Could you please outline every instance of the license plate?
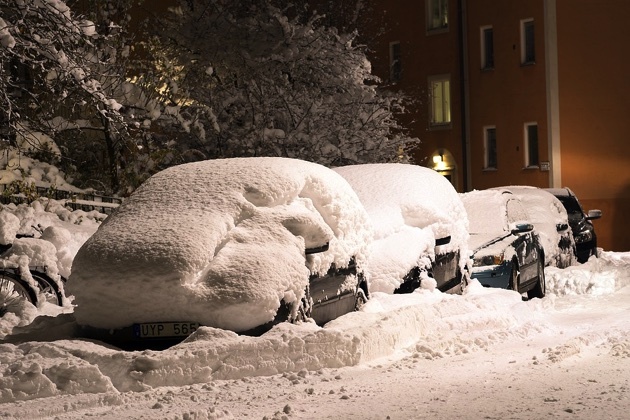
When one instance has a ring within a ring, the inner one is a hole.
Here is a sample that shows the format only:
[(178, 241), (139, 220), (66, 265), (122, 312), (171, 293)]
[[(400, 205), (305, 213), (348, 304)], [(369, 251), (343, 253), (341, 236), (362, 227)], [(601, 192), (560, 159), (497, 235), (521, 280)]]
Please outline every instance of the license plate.
[(148, 323), (134, 324), (134, 336), (141, 338), (157, 338), (180, 337), (185, 337), (193, 333), (201, 325), (193, 322), (159, 322), (157, 323)]

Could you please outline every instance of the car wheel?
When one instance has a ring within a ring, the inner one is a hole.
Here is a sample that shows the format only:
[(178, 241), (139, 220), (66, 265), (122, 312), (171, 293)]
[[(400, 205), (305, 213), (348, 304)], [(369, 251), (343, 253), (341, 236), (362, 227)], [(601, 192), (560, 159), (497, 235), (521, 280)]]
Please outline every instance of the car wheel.
[(542, 261), (542, 256), (539, 256), (537, 266), (538, 280), (535, 287), (532, 290), (528, 291), (528, 299), (537, 298), (544, 298), (546, 293), (546, 284), (544, 271), (544, 267)]
[(513, 261), (512, 264), (511, 276), (510, 281), (510, 289), (520, 293), (519, 291), (520, 275), (518, 267), (518, 263), (515, 261)]

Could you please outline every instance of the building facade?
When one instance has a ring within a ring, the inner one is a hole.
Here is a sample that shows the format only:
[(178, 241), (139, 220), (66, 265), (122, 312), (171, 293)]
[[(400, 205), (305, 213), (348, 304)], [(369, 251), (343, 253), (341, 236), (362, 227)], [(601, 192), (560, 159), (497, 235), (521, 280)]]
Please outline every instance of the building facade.
[(625, 140), (630, 132), (630, 119), (626, 115), (630, 106), (630, 55), (627, 43), (630, 39), (630, 2), (623, 0), (427, 0), (412, 3), (402, 0), (377, 0), (381, 15), (366, 25), (364, 31), (378, 33), (369, 43), (374, 73), (387, 81), (393, 89), (400, 89), (417, 100), (404, 124), (423, 142), (412, 152), (416, 163), (436, 169), (448, 177), (459, 191), (510, 185), (530, 185), (540, 187), (570, 187), (580, 199), (586, 210), (596, 208), (603, 210), (603, 217), (595, 222), (600, 244), (605, 250), (630, 251), (630, 226), (622, 220), (630, 211), (630, 141)]

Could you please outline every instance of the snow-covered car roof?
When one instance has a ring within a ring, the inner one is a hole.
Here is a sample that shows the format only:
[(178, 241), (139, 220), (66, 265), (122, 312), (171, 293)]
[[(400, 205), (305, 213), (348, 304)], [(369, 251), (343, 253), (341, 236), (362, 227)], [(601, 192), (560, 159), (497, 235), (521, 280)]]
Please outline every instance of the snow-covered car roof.
[(417, 265), (426, 266), (431, 261), (419, 262), (419, 255), (434, 257), (435, 247), (435, 240), (449, 236), (452, 240), (441, 249), (445, 252), (460, 250), (461, 268), (465, 264), (464, 260), (467, 256), (468, 222), (466, 212), (457, 192), (447, 179), (432, 169), (415, 165), (393, 163), (353, 165), (335, 168), (353, 187), (368, 213), (373, 224), (375, 235), (369, 269), (371, 290), (391, 293), (399, 284), (399, 280)]
[[(169, 168), (151, 177), (113, 213), (79, 251), (75, 259), (68, 285), (77, 305), (75, 313), (78, 324), (101, 328), (120, 328), (139, 322), (170, 321), (195, 321), (203, 325), (242, 331), (272, 320), (283, 298), (286, 303), (300, 301), (311, 273), (325, 273), (333, 262), (338, 267), (346, 267), (351, 257), (355, 257), (359, 268), (365, 263), (372, 233), (367, 215), (355, 193), (343, 178), (330, 169), (314, 163), (289, 158), (235, 158), (191, 163)], [(327, 251), (305, 257), (305, 249), (327, 244)]]
[(568, 223), (568, 218), (566, 210), (560, 201), (551, 192), (532, 186), (507, 186), (502, 188), (510, 191), (519, 197), (527, 209), (529, 217), (532, 223), (536, 224), (554, 226), (560, 223)]

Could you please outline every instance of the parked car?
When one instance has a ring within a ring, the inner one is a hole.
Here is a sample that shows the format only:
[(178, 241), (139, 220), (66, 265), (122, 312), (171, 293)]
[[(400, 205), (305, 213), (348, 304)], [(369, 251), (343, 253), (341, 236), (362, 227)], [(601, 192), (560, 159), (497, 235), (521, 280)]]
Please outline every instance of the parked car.
[(335, 172), (318, 164), (287, 158), (234, 158), (191, 163), (169, 168), (152, 176), (116, 209), (77, 253), (66, 288), (75, 296), (75, 317), (84, 335), (117, 344), (153, 340), (182, 339), (200, 326), (214, 327), (247, 334), (264, 332), (277, 322), (313, 318), (319, 325), (359, 307), (370, 296), (363, 270), (372, 235), (368, 217), (357, 196), (345, 180)]
[(570, 229), (567, 212), (561, 201), (552, 194), (544, 189), (528, 186), (510, 186), (504, 188), (517, 195), (525, 207), (536, 232), (538, 233), (545, 252), (545, 264), (561, 268), (565, 268), (576, 263), (576, 248), (572, 230)]
[(584, 211), (578, 199), (570, 188), (548, 188), (547, 190), (559, 199), (567, 210), (570, 226), (572, 230), (576, 245), (577, 257), (578, 262), (583, 263), (587, 261), (592, 256), (598, 256), (597, 239), (594, 227), (591, 220), (599, 219), (602, 215), (601, 210), (594, 210)]
[(428, 286), (429, 277), (434, 279), (435, 287), (444, 292), (460, 292), (462, 280), (468, 259), (467, 242), (467, 216), (459, 195), (447, 179), (432, 169), (414, 165), (393, 163), (353, 165), (335, 168), (351, 185), (369, 214), (375, 233), (369, 264), (370, 290), (390, 293), (411, 292), (425, 282), (424, 286)]
[(545, 296), (546, 289), (544, 271), (545, 256), (543, 247), (525, 208), (519, 198), (509, 190), (491, 190), (473, 191), (462, 194), (462, 200), (468, 214), (470, 239), (468, 247), (472, 250), (473, 266), (471, 279), (477, 279), (483, 286), (510, 289), (522, 294), (526, 292), (529, 298), (541, 298)]

